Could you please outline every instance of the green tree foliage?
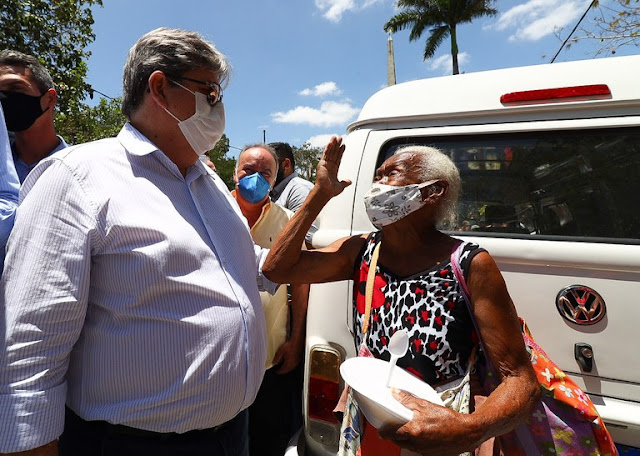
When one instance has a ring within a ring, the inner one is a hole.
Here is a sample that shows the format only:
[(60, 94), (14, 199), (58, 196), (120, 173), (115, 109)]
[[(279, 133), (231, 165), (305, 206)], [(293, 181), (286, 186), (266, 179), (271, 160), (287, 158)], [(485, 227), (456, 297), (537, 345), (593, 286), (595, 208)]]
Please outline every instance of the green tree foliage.
[(70, 114), (82, 107), (84, 98), (91, 93), (91, 89), (85, 82), (87, 71), (86, 62), (91, 53), (85, 49), (95, 38), (92, 28), (94, 21), (91, 9), (93, 5), (102, 5), (102, 0), (0, 0), (0, 48), (7, 48), (17, 50), (39, 58), (52, 75), (59, 93), (58, 106), (61, 113)]
[(235, 184), (233, 180), (233, 176), (235, 168), (236, 160), (228, 157), (230, 141), (228, 137), (224, 134), (213, 149), (207, 153), (209, 159), (213, 162), (216, 167), (216, 170), (218, 174), (230, 190), (235, 189)]
[(314, 147), (308, 143), (304, 143), (301, 147), (292, 146), (292, 149), (294, 156), (297, 171), (300, 176), (312, 182), (315, 182), (316, 169), (322, 153), (322, 148)]
[(398, 0), (396, 4), (401, 11), (391, 18), (383, 27), (387, 33), (394, 33), (411, 27), (409, 39), (413, 41), (420, 39), (427, 29), (429, 34), (426, 43), (423, 56), (424, 60), (433, 57), (437, 49), (447, 37), (450, 37), (453, 70), (453, 74), (459, 74), (457, 32), (457, 25), (470, 22), (477, 18), (488, 16), (496, 16), (497, 10), (492, 7), (495, 0)]
[(104, 138), (116, 136), (124, 124), (127, 120), (121, 112), (121, 98), (111, 99), (101, 98), (98, 105), (91, 107), (83, 103), (79, 104), (74, 112), (59, 112), (54, 121), (57, 132), (70, 144), (78, 144)]
[(595, 12), (595, 16), (579, 30), (576, 36), (569, 41), (568, 47), (572, 44), (585, 40), (597, 43), (595, 55), (614, 55), (619, 48), (631, 45), (636, 47), (640, 46), (640, 0), (613, 0), (605, 2), (594, 2), (592, 8)]

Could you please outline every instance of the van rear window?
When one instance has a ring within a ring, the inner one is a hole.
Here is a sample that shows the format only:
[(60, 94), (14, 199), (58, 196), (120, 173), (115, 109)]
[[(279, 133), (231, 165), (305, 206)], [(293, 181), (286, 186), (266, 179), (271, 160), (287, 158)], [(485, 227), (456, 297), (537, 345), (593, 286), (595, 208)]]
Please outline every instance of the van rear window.
[(582, 130), (445, 137), (413, 137), (399, 138), (385, 144), (380, 156), (378, 166), (401, 147), (411, 144), (432, 146), (441, 150), (454, 160), (460, 170), (463, 186), (456, 219), (441, 228), (452, 231), (472, 231), (474, 235), (521, 237), (534, 236), (549, 239), (633, 243), (640, 244), (640, 127), (591, 130)]

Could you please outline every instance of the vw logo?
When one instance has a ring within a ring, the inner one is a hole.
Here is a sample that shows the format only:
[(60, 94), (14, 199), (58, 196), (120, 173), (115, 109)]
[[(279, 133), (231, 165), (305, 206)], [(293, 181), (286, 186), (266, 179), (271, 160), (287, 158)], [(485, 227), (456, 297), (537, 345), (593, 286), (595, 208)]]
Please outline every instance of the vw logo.
[(606, 312), (605, 302), (597, 292), (589, 287), (581, 285), (571, 285), (561, 290), (556, 297), (556, 306), (561, 316), (565, 319), (573, 323), (580, 325), (592, 325), (600, 321), (604, 316)]

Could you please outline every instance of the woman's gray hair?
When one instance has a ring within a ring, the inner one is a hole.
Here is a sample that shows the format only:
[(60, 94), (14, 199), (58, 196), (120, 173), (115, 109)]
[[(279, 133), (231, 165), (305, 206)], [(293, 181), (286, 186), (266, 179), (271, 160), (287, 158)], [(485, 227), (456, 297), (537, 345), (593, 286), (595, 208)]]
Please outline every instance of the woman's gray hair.
[(123, 114), (129, 118), (141, 104), (148, 87), (148, 79), (153, 72), (158, 70), (168, 75), (180, 76), (187, 72), (201, 68), (210, 69), (218, 75), (219, 82), (222, 86), (228, 79), (230, 71), (230, 65), (224, 55), (211, 43), (207, 41), (198, 33), (178, 29), (158, 28), (149, 32), (140, 38), (130, 50), (123, 71), (123, 95), (122, 108)]
[(437, 219), (440, 223), (447, 221), (453, 221), (456, 216), (456, 207), (461, 190), (461, 180), (459, 171), (456, 165), (450, 158), (437, 148), (427, 146), (409, 145), (401, 148), (396, 151), (394, 155), (402, 153), (407, 153), (414, 154), (417, 158), (416, 169), (420, 182), (426, 182), (432, 180), (445, 180), (448, 184), (448, 188), (440, 202), (437, 214)]

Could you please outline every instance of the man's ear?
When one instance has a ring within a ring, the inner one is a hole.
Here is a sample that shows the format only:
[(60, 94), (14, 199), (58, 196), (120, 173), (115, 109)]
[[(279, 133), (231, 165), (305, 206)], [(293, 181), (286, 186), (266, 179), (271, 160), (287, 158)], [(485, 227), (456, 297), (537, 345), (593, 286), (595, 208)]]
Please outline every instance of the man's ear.
[(290, 159), (289, 158), (285, 158), (283, 161), (282, 166), (285, 169), (289, 169), (293, 170), (292, 168), (292, 164)]
[(43, 111), (47, 109), (53, 110), (57, 102), (57, 93), (55, 89), (51, 88), (47, 90), (47, 91), (42, 98), (45, 102), (45, 106), (43, 107)]
[(170, 86), (170, 82), (164, 73), (156, 69), (150, 76), (149, 75), (147, 92), (155, 101), (160, 107), (168, 108), (168, 103), (166, 95), (167, 90)]

